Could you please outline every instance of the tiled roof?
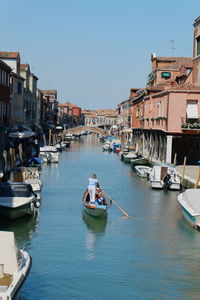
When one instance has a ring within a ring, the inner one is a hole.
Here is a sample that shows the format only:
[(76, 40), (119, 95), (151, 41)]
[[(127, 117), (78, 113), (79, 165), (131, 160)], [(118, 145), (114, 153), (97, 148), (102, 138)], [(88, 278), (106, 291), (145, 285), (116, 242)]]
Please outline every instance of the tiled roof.
[(44, 93), (57, 93), (57, 90), (41, 90), (43, 94)]
[(184, 84), (170, 88), (170, 90), (196, 90), (200, 91), (200, 86), (195, 86), (195, 85), (191, 83), (188, 83)]
[(163, 68), (168, 69), (178, 69), (178, 70), (183, 66), (185, 66), (187, 68), (192, 68), (193, 66), (193, 59), (191, 58), (187, 58), (189, 59), (181, 59), (175, 62), (170, 63)]
[(27, 64), (20, 64), (20, 70), (24, 70), (24, 71), (30, 66)]
[(110, 115), (114, 116), (117, 115), (116, 111), (112, 109), (97, 109), (96, 111), (99, 116), (102, 115)]
[(19, 52), (14, 52), (0, 51), (0, 58), (11, 58), (9, 59), (17, 58), (19, 56)]

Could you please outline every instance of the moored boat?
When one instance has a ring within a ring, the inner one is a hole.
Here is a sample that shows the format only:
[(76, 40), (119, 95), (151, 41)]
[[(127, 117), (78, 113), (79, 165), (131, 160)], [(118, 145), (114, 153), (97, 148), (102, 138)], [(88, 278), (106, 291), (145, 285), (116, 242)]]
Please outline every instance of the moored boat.
[(32, 189), (31, 185), (23, 183), (0, 183), (0, 216), (7, 219), (12, 220), (20, 218), (25, 216), (32, 215), (33, 215), (38, 206), (36, 198), (32, 191)]
[(139, 177), (143, 177), (144, 178), (149, 176), (152, 171), (152, 168), (147, 166), (141, 165), (136, 165), (138, 166), (134, 166), (136, 167), (134, 168), (136, 172)]
[(0, 243), (1, 247), (0, 248), (0, 300), (11, 300), (16, 299), (19, 295), (20, 290), (22, 286), (28, 275), (32, 262), (30, 255), (25, 251), (18, 248), (13, 232), (0, 231)]
[(150, 175), (150, 180), (152, 188), (165, 189), (176, 190), (180, 190), (180, 180), (179, 176), (178, 176), (175, 168), (166, 166), (161, 166), (157, 165), (159, 166), (154, 166)]
[(98, 203), (96, 200), (94, 204), (90, 204), (90, 199), (89, 194), (87, 189), (84, 194), (82, 199), (84, 207), (85, 212), (94, 217), (101, 217), (106, 215), (108, 206), (105, 197), (102, 204), (98, 204)]
[(198, 189), (188, 189), (181, 193), (179, 194), (177, 198), (178, 201), (181, 207), (181, 208), (183, 215), (188, 222), (194, 227), (200, 228), (200, 190)]
[(55, 146), (43, 146), (45, 147), (40, 147), (40, 158), (41, 158), (43, 162), (52, 163), (58, 163), (59, 159), (59, 154)]
[(124, 161), (130, 163), (131, 163), (131, 160), (137, 158), (137, 154), (133, 151), (131, 151), (126, 155), (124, 155)]

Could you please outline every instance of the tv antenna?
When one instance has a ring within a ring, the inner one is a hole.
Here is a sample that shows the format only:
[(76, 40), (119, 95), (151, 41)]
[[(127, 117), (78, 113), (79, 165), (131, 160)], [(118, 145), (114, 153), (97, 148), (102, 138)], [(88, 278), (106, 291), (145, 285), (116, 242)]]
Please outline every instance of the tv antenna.
[(174, 55), (174, 51), (175, 49), (174, 44), (174, 40), (170, 40), (171, 44), (172, 58)]

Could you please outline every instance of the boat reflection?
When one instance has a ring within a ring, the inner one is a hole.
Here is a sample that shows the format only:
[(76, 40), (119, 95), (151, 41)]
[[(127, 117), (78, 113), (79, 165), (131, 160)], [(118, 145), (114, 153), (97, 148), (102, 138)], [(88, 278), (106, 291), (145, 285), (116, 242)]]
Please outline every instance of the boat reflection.
[(83, 219), (88, 228), (89, 229), (94, 233), (98, 234), (99, 233), (104, 233), (105, 231), (106, 226), (107, 222), (107, 215), (106, 215), (101, 218), (96, 218), (87, 214), (84, 210), (83, 213)]
[(96, 218), (89, 215), (84, 211), (83, 212), (83, 219), (89, 230), (87, 232), (86, 240), (85, 244), (87, 252), (86, 253), (86, 258), (90, 260), (94, 259), (95, 257), (95, 248), (100, 237), (104, 234), (107, 222), (107, 216), (106, 216), (102, 218)]
[(9, 220), (0, 219), (0, 231), (10, 231), (14, 232), (16, 239), (18, 243), (19, 247), (26, 248), (24, 249), (30, 248), (30, 243), (32, 239), (35, 235), (37, 235), (38, 230), (39, 218), (39, 212), (37, 212), (34, 216), (30, 217), (26, 217), (15, 220), (11, 222), (9, 222)]

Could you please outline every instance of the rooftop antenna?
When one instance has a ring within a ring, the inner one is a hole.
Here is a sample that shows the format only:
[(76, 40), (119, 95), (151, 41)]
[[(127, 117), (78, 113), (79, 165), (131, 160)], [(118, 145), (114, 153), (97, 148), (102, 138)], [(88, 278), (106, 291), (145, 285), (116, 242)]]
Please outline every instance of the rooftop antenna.
[(174, 44), (174, 40), (170, 40), (171, 44), (172, 58), (174, 55), (174, 51), (175, 49)]

